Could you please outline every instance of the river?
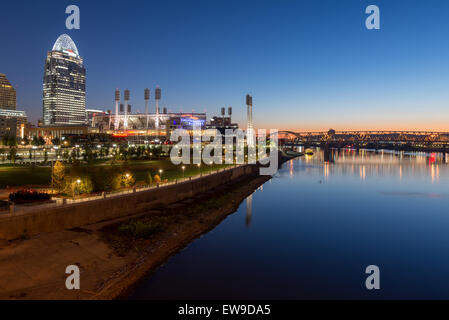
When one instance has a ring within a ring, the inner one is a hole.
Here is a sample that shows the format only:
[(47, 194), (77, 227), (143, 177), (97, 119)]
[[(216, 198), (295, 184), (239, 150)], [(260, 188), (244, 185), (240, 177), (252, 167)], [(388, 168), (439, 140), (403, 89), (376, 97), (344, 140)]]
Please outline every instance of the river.
[[(149, 278), (137, 287), (129, 299), (393, 299), (449, 299), (449, 156), (441, 154), (411, 153), (389, 151), (347, 150), (333, 151), (325, 157), (324, 152), (316, 149), (315, 155), (298, 158), (286, 163), (272, 179), (241, 204), (240, 208), (212, 231), (192, 243), (184, 250), (170, 259)], [(380, 268), (380, 290), (367, 290), (365, 268), (374, 264)]]

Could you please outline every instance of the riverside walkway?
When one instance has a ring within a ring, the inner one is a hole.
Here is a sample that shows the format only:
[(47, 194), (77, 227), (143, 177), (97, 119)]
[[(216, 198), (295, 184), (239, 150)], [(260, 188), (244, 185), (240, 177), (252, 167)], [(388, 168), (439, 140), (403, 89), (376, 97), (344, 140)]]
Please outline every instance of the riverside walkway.
[(69, 199), (53, 197), (51, 203), (28, 205), (10, 205), (9, 210), (0, 211), (0, 219), (14, 216), (23, 215), (39, 210), (67, 206), (109, 198), (114, 198), (125, 195), (143, 192), (155, 189), (161, 189), (169, 187), (169, 186), (181, 184), (189, 182), (219, 173), (231, 170), (244, 165), (233, 165), (226, 168), (216, 170), (190, 177), (175, 180), (150, 186), (132, 188), (116, 192), (103, 192), (93, 196), (87, 197)]

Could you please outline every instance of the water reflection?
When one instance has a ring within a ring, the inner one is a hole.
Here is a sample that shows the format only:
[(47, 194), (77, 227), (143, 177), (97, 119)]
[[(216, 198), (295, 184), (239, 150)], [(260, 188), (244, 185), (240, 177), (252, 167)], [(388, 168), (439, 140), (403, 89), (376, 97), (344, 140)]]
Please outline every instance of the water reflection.
[(250, 227), (252, 219), (252, 207), (253, 195), (250, 195), (246, 200), (246, 226), (249, 227)]
[[(247, 198), (235, 214), (231, 215), (210, 233), (192, 243), (180, 254), (173, 257), (134, 292), (132, 299), (370, 299), (445, 299), (449, 298), (449, 213), (449, 168), (447, 155), (437, 154), (366, 150), (317, 150), (314, 155), (301, 157), (286, 163), (278, 173), (258, 191)], [(381, 291), (369, 293), (364, 286), (366, 265), (377, 264), (381, 271)]]
[[(447, 164), (448, 158), (445, 154), (434, 154), (421, 153), (399, 152), (384, 150), (377, 151), (371, 150), (353, 150), (349, 149), (337, 150), (333, 149), (329, 150), (323, 150), (317, 149), (317, 153), (313, 156), (306, 156), (300, 161), (303, 163), (316, 163), (317, 161), (322, 163), (323, 173), (325, 180), (332, 176), (351, 175), (358, 175), (361, 180), (369, 179), (374, 177), (391, 176), (397, 176), (400, 181), (405, 177), (428, 176), (433, 183), (440, 181), (440, 169), (447, 173), (448, 169), (445, 165), (442, 170), (441, 165)], [(292, 161), (289, 165), (289, 172), (291, 177), (295, 172)]]

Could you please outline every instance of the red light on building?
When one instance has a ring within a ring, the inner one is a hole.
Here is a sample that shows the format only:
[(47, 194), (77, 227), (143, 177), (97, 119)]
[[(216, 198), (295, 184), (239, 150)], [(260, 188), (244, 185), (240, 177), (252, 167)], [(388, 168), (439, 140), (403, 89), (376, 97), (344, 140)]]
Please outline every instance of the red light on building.
[(113, 137), (119, 137), (123, 138), (128, 137), (128, 134), (126, 133), (115, 133), (114, 132)]

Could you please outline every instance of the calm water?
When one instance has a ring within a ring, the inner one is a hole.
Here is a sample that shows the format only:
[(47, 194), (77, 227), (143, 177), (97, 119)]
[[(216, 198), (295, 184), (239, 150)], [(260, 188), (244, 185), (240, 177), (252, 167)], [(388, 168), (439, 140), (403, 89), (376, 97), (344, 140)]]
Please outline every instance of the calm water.
[[(230, 216), (215, 229), (172, 258), (149, 279), (137, 288), (130, 299), (268, 299), (363, 298), (449, 298), (449, 158), (439, 154), (349, 151), (332, 154), (333, 162), (325, 162), (323, 152), (318, 152), (312, 157), (300, 158), (285, 164), (275, 177), (244, 202), (235, 214)], [(365, 289), (365, 267), (373, 264), (379, 266), (381, 271), (381, 291), (370, 292)]]

